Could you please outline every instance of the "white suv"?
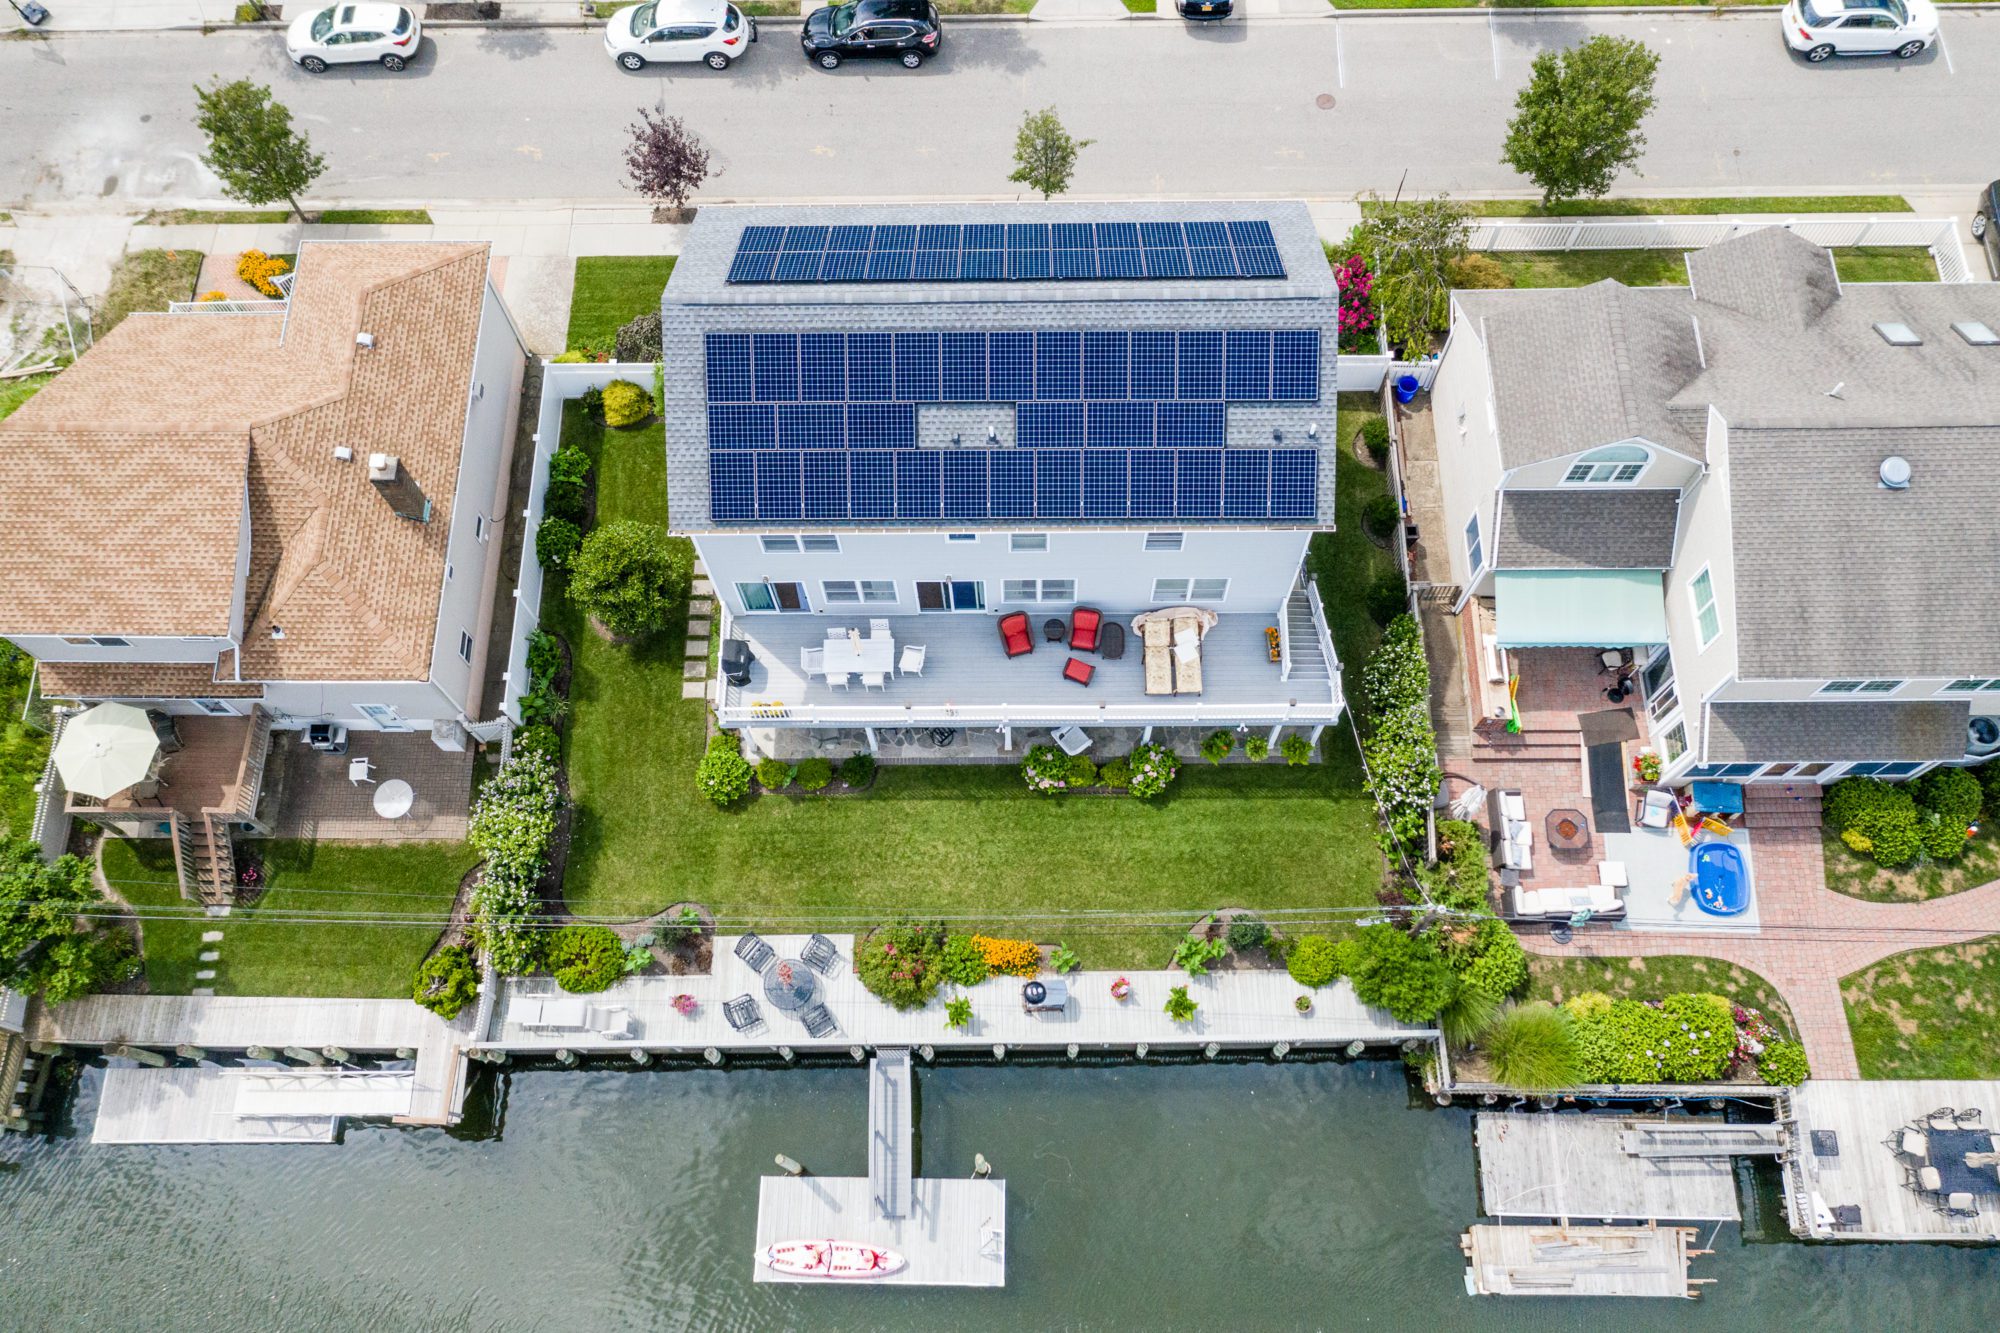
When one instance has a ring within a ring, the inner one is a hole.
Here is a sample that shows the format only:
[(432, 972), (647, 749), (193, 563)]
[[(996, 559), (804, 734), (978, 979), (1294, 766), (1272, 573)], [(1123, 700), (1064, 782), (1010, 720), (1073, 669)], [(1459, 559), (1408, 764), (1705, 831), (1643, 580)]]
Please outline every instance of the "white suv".
[(1781, 13), (1787, 44), (1811, 63), (1819, 63), (1835, 55), (1849, 56), (1887, 54), (1907, 59), (1919, 54), (1938, 38), (1938, 15), (1930, 0), (1791, 0)]
[(292, 62), (312, 73), (322, 73), (332, 64), (378, 62), (391, 71), (401, 71), (417, 50), (421, 40), (421, 24), (410, 9), (398, 5), (378, 3), (343, 4), (302, 14), (289, 25), (286, 36), (287, 53)]
[(649, 62), (703, 62), (716, 71), (726, 69), (758, 39), (756, 22), (725, 0), (654, 0), (616, 12), (608, 21), (605, 36), (606, 50), (628, 71), (639, 71)]

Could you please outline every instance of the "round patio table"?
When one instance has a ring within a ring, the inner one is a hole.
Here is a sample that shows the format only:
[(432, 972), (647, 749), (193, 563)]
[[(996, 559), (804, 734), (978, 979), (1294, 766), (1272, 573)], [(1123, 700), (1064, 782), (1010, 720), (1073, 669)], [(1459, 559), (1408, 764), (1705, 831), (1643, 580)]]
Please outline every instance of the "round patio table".
[(378, 816), (388, 819), (396, 819), (408, 814), (413, 805), (414, 795), (413, 789), (408, 782), (400, 779), (391, 779), (378, 786), (372, 797), (373, 807)]
[(1589, 847), (1591, 840), (1590, 828), (1585, 816), (1581, 811), (1572, 809), (1559, 809), (1550, 812), (1546, 819), (1545, 826), (1549, 842), (1552, 847), (1563, 850), (1575, 850)]
[(790, 1014), (799, 1012), (809, 1006), (817, 996), (818, 991), (816, 974), (803, 961), (792, 959), (781, 959), (763, 973), (763, 983), (766, 999), (780, 1012)]

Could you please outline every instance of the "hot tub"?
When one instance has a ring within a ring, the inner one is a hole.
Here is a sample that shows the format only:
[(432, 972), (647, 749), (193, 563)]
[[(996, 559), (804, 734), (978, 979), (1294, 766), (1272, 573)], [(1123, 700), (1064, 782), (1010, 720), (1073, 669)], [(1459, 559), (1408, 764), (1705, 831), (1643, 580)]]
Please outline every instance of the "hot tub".
[(1689, 869), (1696, 877), (1692, 887), (1692, 895), (1699, 909), (1710, 915), (1731, 916), (1744, 912), (1748, 907), (1750, 890), (1747, 867), (1741, 850), (1733, 844), (1719, 841), (1707, 841), (1696, 844), (1690, 851)]

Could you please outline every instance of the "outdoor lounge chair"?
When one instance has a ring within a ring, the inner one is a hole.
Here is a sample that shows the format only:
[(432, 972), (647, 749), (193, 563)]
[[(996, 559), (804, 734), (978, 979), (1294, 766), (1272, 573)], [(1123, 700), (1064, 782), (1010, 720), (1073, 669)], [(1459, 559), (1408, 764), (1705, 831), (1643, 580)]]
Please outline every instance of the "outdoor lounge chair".
[(1678, 810), (1678, 802), (1671, 792), (1660, 788), (1647, 789), (1643, 795), (1638, 816), (1638, 823), (1643, 827), (1657, 829), (1667, 829), (1672, 817)]
[(1010, 658), (1031, 653), (1034, 649), (1034, 639), (1027, 614), (1023, 612), (1014, 612), (1000, 618), (997, 623), (1005, 654)]
[(754, 933), (746, 933), (738, 939), (734, 951), (736, 956), (757, 972), (761, 974), (769, 965), (775, 956), (775, 949)]
[(1148, 620), (1140, 630), (1143, 640), (1145, 683), (1144, 690), (1147, 695), (1171, 695), (1173, 691), (1173, 674), (1171, 654), (1171, 627), (1166, 621)]
[(1068, 642), (1068, 646), (1074, 651), (1096, 652), (1098, 646), (1103, 617), (1101, 611), (1091, 607), (1077, 606), (1072, 611)]
[(746, 993), (724, 1003), (723, 1008), (726, 1021), (736, 1032), (749, 1032), (766, 1026), (760, 1009), (753, 997)]
[(1973, 1196), (1969, 1191), (1955, 1191), (1948, 1196), (1943, 1210), (1947, 1216), (1964, 1218), (1969, 1217), (1976, 1217), (1978, 1213)]
[(838, 1030), (838, 1026), (830, 1012), (823, 1003), (816, 1003), (800, 1013), (799, 1018), (805, 1027), (810, 1037), (823, 1038)]
[(1903, 1155), (1919, 1161), (1928, 1160), (1929, 1148), (1927, 1136), (1915, 1129), (1906, 1128), (1901, 1134), (1899, 1148)]
[(1200, 622), (1191, 615), (1177, 618), (1173, 622), (1173, 665), (1176, 694), (1201, 694), (1203, 687)]
[(838, 958), (837, 948), (831, 940), (821, 934), (815, 933), (810, 938), (801, 955), (801, 960), (815, 972), (824, 975), (828, 974)]
[(612, 1039), (629, 1039), (636, 1035), (633, 1015), (629, 1009), (623, 1006), (607, 1006), (591, 1005), (586, 1007), (586, 1028), (601, 1037)]

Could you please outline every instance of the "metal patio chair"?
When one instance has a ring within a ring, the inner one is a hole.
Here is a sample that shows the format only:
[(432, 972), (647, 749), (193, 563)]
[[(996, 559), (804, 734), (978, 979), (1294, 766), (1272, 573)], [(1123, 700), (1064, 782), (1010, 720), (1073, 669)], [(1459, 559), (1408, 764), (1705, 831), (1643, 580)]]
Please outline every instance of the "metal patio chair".
[(765, 1024), (759, 1007), (753, 997), (746, 993), (727, 1001), (723, 1006), (725, 1018), (734, 1031), (743, 1033), (763, 1028)]
[(816, 1003), (800, 1013), (798, 1017), (812, 1038), (822, 1038), (830, 1035), (838, 1030), (838, 1025), (831, 1014), (823, 1003)]
[(747, 933), (739, 938), (734, 950), (736, 956), (743, 961), (753, 970), (761, 974), (770, 964), (775, 955), (775, 949), (754, 933)]
[(810, 938), (800, 958), (815, 972), (821, 975), (828, 975), (838, 958), (837, 948), (831, 940), (821, 934), (815, 933)]

